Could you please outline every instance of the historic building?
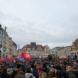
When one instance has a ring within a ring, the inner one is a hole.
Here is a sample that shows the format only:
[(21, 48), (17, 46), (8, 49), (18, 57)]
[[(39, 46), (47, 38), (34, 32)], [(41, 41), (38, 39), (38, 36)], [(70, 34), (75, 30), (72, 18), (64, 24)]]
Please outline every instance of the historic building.
[(12, 56), (13, 52), (12, 54), (13, 50), (13, 42), (11, 36), (9, 39), (9, 46), (8, 57)]
[(5, 36), (3, 31), (3, 40), (2, 44), (3, 50), (3, 55), (4, 53), (6, 57), (8, 57), (9, 45), (9, 37), (7, 33), (6, 34), (6, 39), (5, 41)]
[(71, 55), (73, 55), (78, 54), (78, 39), (76, 39), (73, 43), (71, 47)]
[(24, 51), (22, 52), (27, 52), (28, 53), (34, 57), (39, 57), (40, 56), (44, 57), (48, 57), (49, 54), (51, 54), (51, 50), (49, 49), (48, 45), (43, 46), (41, 45), (35, 45), (37, 44), (33, 42), (30, 44), (28, 44), (24, 46), (21, 50), (21, 52)]
[(17, 45), (14, 41), (13, 43), (12, 52), (12, 56), (15, 56), (13, 57), (17, 56)]
[(0, 58), (4, 58), (3, 57), (4, 54), (7, 58), (8, 54), (8, 50), (9, 42), (9, 37), (6, 31), (6, 27), (4, 30), (1, 26), (0, 24)]
[(52, 49), (51, 48), (52, 54), (54, 54), (56, 56), (61, 58), (66, 56), (71, 55), (71, 46), (67, 46), (65, 47), (56, 47)]
[(60, 49), (65, 47), (56, 47), (51, 49), (52, 53), (52, 55), (58, 56), (58, 53), (57, 53), (59, 49)]
[(13, 41), (11, 37), (9, 39), (9, 46), (8, 57), (12, 56), (16, 57), (14, 56), (17, 56), (17, 44), (14, 42)]
[(3, 56), (8, 57), (13, 56), (17, 54), (17, 46), (15, 42), (14, 43), (11, 37), (10, 38), (7, 32), (6, 31), (7, 27), (6, 29), (6, 26), (4, 30), (0, 24), (0, 58), (3, 58)]

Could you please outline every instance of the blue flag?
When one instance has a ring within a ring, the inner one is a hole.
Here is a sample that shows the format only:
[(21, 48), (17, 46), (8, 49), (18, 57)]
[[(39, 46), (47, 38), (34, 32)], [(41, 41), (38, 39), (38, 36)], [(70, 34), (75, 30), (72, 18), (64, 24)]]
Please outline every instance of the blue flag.
[(19, 58), (19, 60), (25, 62), (24, 58)]
[(74, 59), (74, 56), (71, 56), (68, 58), (73, 59)]

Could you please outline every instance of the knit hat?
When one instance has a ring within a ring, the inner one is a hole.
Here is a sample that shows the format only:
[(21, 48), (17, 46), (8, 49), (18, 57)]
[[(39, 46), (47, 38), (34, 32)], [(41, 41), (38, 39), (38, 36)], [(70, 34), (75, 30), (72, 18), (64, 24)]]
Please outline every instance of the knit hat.
[(44, 68), (40, 66), (39, 68), (38, 66), (38, 74), (42, 73), (43, 69)]

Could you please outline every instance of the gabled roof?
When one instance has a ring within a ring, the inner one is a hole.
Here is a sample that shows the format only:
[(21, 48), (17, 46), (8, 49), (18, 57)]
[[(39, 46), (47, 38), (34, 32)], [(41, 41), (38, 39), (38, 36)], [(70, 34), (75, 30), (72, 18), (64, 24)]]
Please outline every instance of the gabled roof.
[(43, 50), (47, 47), (46, 46), (42, 46)]
[[(30, 48), (31, 48), (31, 44), (28, 44), (26, 45), (21, 49), (27, 48), (25, 49)], [(40, 47), (44, 50), (46, 46), (38, 45), (36, 45), (36, 48), (39, 48)]]
[(39, 47), (42, 47), (42, 45), (36, 45), (37, 49)]

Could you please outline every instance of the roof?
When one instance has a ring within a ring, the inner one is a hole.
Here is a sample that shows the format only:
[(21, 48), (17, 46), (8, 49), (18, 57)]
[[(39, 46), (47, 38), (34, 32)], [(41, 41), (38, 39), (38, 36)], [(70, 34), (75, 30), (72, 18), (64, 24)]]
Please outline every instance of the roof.
[[(23, 49), (25, 48), (28, 49), (26, 48), (31, 48), (31, 44), (28, 44), (24, 46)], [(36, 45), (36, 48), (40, 47), (44, 50), (46, 46), (38, 45)]]
[(78, 39), (76, 39), (74, 43), (73, 41), (74, 46), (77, 46), (78, 44)]
[(44, 50), (46, 46), (42, 46), (43, 51)]
[(52, 49), (51, 50), (55, 51), (53, 50), (57, 50), (65, 47), (56, 47)]

